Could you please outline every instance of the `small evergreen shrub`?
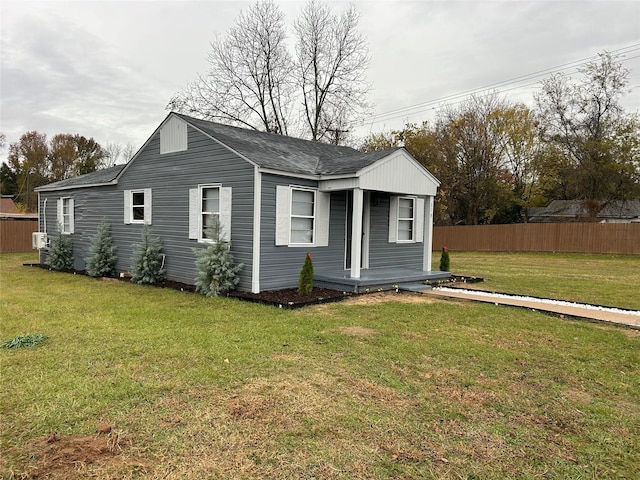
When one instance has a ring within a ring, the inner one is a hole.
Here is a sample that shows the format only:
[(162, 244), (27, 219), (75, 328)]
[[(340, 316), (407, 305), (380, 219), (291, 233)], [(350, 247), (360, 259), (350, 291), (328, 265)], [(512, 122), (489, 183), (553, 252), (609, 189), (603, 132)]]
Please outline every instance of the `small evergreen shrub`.
[(450, 271), (450, 259), (448, 250), (446, 246), (444, 246), (442, 250), (441, 258), (439, 267), (440, 271)]
[(73, 255), (73, 247), (71, 237), (62, 233), (63, 228), (60, 224), (58, 230), (58, 235), (51, 240), (46, 263), (51, 269), (59, 271), (72, 269), (74, 264)]
[(302, 295), (311, 293), (313, 289), (313, 276), (314, 272), (311, 254), (307, 252), (303, 266), (300, 273), (298, 289), (298, 293)]
[(45, 341), (48, 337), (42, 334), (28, 334), (24, 335), (18, 336), (6, 341), (1, 346), (6, 349), (15, 349), (35, 346)]
[(244, 265), (242, 264), (235, 265), (233, 257), (229, 250), (231, 245), (224, 238), (219, 221), (214, 220), (213, 224), (207, 231), (207, 238), (211, 239), (213, 242), (203, 249), (193, 248), (196, 258), (195, 264), (197, 273), (195, 281), (196, 291), (207, 296), (214, 297), (225, 294), (236, 287), (239, 281), (237, 274)]
[(115, 267), (117, 260), (115, 253), (116, 248), (113, 244), (110, 232), (110, 225), (106, 218), (104, 218), (98, 228), (97, 233), (91, 240), (90, 252), (91, 256), (85, 259), (87, 272), (91, 277), (101, 277), (112, 276), (115, 272)]
[(131, 281), (141, 284), (154, 284), (164, 279), (165, 275), (165, 269), (163, 268), (164, 258), (162, 251), (162, 243), (160, 238), (156, 236), (152, 236), (149, 226), (145, 224), (142, 231), (142, 242), (133, 246), (133, 251), (131, 273)]

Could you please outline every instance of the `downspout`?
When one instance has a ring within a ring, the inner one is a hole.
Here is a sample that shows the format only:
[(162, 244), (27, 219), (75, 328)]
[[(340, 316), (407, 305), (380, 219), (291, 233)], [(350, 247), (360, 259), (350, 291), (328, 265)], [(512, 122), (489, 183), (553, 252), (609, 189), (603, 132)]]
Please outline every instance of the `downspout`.
[[(42, 215), (43, 221), (43, 226), (44, 228), (42, 232), (47, 233), (46, 212), (46, 207), (48, 198), (46, 196), (43, 202), (43, 217)], [(38, 193), (39, 218), (40, 216), (40, 193)]]

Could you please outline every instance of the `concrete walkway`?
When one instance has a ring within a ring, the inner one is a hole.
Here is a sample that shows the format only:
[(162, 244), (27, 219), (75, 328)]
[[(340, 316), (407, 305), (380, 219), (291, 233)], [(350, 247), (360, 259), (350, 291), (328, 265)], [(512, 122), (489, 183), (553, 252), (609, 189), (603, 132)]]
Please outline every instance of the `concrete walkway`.
[(444, 290), (439, 289), (423, 290), (422, 293), (431, 296), (452, 298), (498, 304), (525, 308), (553, 313), (563, 315), (619, 324), (628, 326), (632, 328), (640, 329), (640, 311), (631, 311), (619, 310), (611, 308), (601, 309), (588, 308), (588, 306), (580, 304), (560, 305), (549, 303), (543, 303), (534, 299), (529, 300), (525, 297), (515, 297), (511, 298), (507, 295), (502, 295), (494, 297), (472, 292), (468, 290), (459, 290), (455, 288), (448, 288)]

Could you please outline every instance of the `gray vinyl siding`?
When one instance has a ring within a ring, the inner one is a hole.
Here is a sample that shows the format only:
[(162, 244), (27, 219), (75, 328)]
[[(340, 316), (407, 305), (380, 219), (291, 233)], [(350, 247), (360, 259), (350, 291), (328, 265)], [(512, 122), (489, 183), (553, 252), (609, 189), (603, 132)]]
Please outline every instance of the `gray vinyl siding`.
[(316, 181), (266, 174), (262, 174), (261, 216), (262, 216), (260, 241), (261, 245), (260, 284), (260, 290), (271, 290), (284, 288), (297, 287), (300, 273), (307, 250), (311, 253), (315, 271), (319, 272), (325, 270), (334, 271), (344, 269), (344, 230), (346, 210), (346, 197), (345, 192), (335, 192), (331, 194), (329, 225), (329, 244), (325, 247), (292, 247), (275, 245), (276, 224), (276, 186), (281, 185), (294, 185), (314, 187), (318, 185)]
[[(40, 192), (40, 229), (44, 231), (44, 220), (45, 214), (47, 231), (50, 241), (59, 234), (59, 226), (57, 218), (57, 201), (61, 198), (74, 198), (74, 233), (69, 235), (72, 240), (74, 264), (75, 270), (82, 270), (86, 269), (85, 258), (89, 256), (91, 239), (96, 234), (98, 226), (104, 216), (111, 224), (111, 232), (115, 243), (113, 208), (118, 205), (118, 193), (115, 186), (106, 186), (102, 187), (83, 188), (53, 192)], [(41, 261), (46, 261), (46, 251), (41, 251)], [(122, 204), (119, 210), (123, 210)]]
[(389, 243), (389, 219), (390, 195), (385, 193), (375, 192), (376, 201), (371, 203), (370, 218), (370, 223), (371, 227), (370, 234), (369, 268), (379, 268), (406, 267), (422, 269), (423, 255), (423, 243)]
[(195, 276), (195, 256), (192, 249), (207, 246), (188, 238), (189, 210), (189, 189), (197, 188), (198, 184), (221, 184), (226, 187), (232, 187), (232, 210), (231, 251), (236, 262), (246, 264), (240, 274), (240, 289), (251, 290), (252, 237), (253, 219), (253, 168), (251, 164), (189, 126), (188, 131), (188, 150), (160, 155), (160, 145), (159, 134), (155, 134), (121, 176), (116, 186), (94, 187), (56, 192), (41, 192), (41, 198), (49, 198), (47, 209), (47, 222), (50, 232), (57, 232), (56, 221), (56, 200), (60, 197), (74, 197), (75, 206), (75, 232), (72, 236), (74, 249), (75, 268), (81, 270), (85, 268), (84, 258), (89, 254), (90, 237), (94, 236), (101, 219), (106, 216), (111, 224), (112, 237), (117, 248), (118, 261), (116, 267), (119, 272), (130, 270), (133, 244), (140, 242), (143, 224), (124, 224), (124, 190), (152, 188), (152, 216), (151, 233), (162, 240), (168, 279), (193, 285)]

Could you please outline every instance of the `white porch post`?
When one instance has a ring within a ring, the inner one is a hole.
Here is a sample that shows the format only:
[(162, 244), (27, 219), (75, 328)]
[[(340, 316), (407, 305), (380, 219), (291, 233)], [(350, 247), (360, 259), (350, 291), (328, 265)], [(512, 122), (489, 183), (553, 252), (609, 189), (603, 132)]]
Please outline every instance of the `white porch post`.
[(428, 196), (425, 202), (424, 236), (423, 249), (424, 247), (423, 258), (423, 271), (431, 271), (432, 259), (433, 224), (434, 202), (434, 196)]
[(362, 235), (363, 227), (362, 223), (363, 213), (363, 190), (359, 188), (354, 188), (353, 193), (352, 233), (351, 243), (351, 265), (350, 274), (351, 278), (360, 278), (361, 263), (362, 255)]

